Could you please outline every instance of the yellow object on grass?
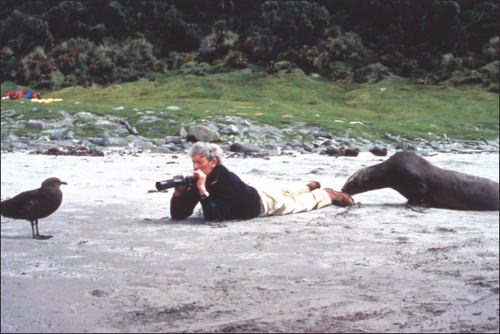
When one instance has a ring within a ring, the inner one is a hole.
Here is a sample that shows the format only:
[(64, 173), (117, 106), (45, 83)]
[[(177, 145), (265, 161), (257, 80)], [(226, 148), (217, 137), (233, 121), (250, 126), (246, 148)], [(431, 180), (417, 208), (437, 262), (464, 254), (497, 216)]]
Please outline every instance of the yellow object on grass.
[(61, 98), (42, 98), (40, 99), (31, 99), (32, 102), (39, 103), (50, 103), (62, 101), (64, 100)]

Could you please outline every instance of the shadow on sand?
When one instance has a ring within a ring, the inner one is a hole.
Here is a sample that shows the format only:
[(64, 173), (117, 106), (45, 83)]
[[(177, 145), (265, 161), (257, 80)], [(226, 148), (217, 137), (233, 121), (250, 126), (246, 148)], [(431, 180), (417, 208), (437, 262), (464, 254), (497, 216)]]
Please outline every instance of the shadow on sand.
[(191, 217), (181, 220), (176, 220), (172, 219), (169, 217), (161, 217), (163, 218), (155, 219), (150, 218), (140, 219), (138, 222), (145, 224), (158, 225), (167, 225), (165, 224), (172, 225), (206, 225), (210, 223), (205, 220), (205, 219), (197, 217)]

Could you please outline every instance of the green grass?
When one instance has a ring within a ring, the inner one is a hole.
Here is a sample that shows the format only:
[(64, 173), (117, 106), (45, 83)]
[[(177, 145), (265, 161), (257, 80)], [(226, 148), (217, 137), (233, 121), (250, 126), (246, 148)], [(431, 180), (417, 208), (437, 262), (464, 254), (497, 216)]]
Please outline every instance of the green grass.
[[(498, 138), (499, 110), (498, 94), (486, 91), (479, 86), (418, 85), (409, 80), (395, 77), (373, 84), (357, 84), (343, 85), (297, 73), (274, 76), (247, 70), (201, 76), (156, 75), (156, 81), (140, 80), (136, 82), (103, 87), (95, 85), (87, 88), (71, 87), (55, 91), (42, 91), (42, 97), (62, 97), (64, 101), (51, 104), (35, 104), (28, 101), (21, 105), (18, 101), (2, 101), (2, 110), (13, 109), (25, 115), (24, 119), (59, 117), (54, 111), (63, 110), (70, 113), (85, 111), (101, 115), (112, 115), (125, 118), (145, 136), (156, 137), (165, 134), (178, 134), (178, 128), (166, 122), (168, 118), (178, 120), (179, 125), (183, 122), (220, 115), (234, 115), (283, 128), (295, 123), (315, 124), (334, 133), (347, 133), (352, 137), (364, 137), (368, 139), (383, 139), (385, 132), (411, 139), (419, 138), (433, 139), (443, 134), (456, 139)], [(164, 122), (137, 124), (140, 117), (134, 109), (154, 110), (159, 118), (166, 118)], [(169, 105), (177, 105), (183, 109), (179, 111), (166, 110)], [(356, 121), (370, 122), (370, 124), (349, 124)], [(9, 84), (2, 88), (2, 94), (13, 85)], [(122, 105), (125, 110), (113, 110)], [(89, 132), (96, 132), (89, 126)]]

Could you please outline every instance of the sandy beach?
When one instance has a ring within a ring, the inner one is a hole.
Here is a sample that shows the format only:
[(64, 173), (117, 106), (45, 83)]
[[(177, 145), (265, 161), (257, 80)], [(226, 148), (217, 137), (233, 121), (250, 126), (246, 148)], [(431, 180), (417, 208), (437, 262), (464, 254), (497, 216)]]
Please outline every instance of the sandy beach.
[[(154, 192), (154, 183), (193, 170), (186, 154), (108, 154), (104, 157), (52, 156), (15, 152), (1, 154), (1, 199), (6, 199), (26, 190), (37, 188), (45, 178), (56, 176), (69, 184), (61, 188), (64, 195), (61, 207), (52, 216), (40, 220), (40, 233), (54, 235), (49, 240), (32, 240), (29, 222), (1, 217), (1, 332), (310, 332), (499, 332), (499, 211), (487, 212), (408, 208), (404, 197), (389, 188), (353, 196), (356, 204), (348, 208), (331, 206), (311, 212), (285, 216), (259, 218), (247, 221), (205, 222), (199, 205), (191, 218), (181, 221), (170, 221), (169, 203), (172, 192)], [(226, 158), (223, 163), (251, 185), (300, 183), (315, 180), (338, 191), (350, 175), (360, 168), (380, 162), (388, 158), (362, 151), (358, 157), (331, 157), (314, 154), (260, 158)], [(499, 153), (458, 154), (440, 153), (425, 159), (440, 167), (489, 178), (499, 182)]]

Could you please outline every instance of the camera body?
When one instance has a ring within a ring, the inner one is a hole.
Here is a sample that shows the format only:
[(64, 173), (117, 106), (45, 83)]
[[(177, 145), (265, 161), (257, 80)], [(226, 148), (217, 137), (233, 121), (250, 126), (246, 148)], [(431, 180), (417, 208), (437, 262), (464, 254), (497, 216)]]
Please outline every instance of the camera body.
[(179, 185), (183, 185), (187, 187), (188, 188), (192, 187), (195, 185), (194, 180), (190, 177), (192, 176), (179, 176), (174, 178), (163, 181), (159, 181), (155, 183), (156, 189), (159, 191), (171, 188)]

